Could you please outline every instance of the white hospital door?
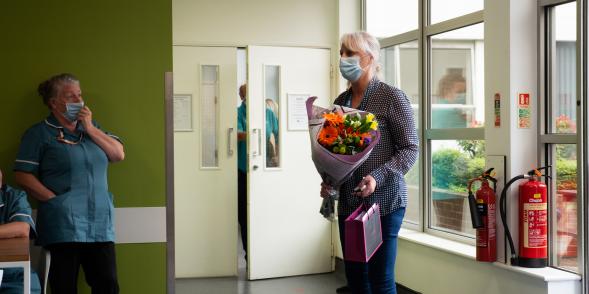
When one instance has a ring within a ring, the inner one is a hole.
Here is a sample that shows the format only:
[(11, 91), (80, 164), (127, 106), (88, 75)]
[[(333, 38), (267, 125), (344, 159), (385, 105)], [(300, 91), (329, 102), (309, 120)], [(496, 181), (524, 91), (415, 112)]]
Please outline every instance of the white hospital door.
[(175, 233), (175, 270), (177, 278), (228, 276), (237, 276), (237, 145), (236, 141), (237, 115), (236, 108), (237, 88), (237, 48), (219, 47), (205, 47), (173, 46), (174, 68), (174, 113)]
[(319, 96), (317, 103), (328, 107), (331, 93), (330, 62), (330, 50), (323, 49), (249, 46), (247, 50), (248, 74), (248, 175), (248, 279), (260, 279), (328, 272), (332, 271), (332, 224), (319, 213), (321, 199), (319, 195), (321, 179), (316, 171), (311, 158), (309, 136), (306, 127), (306, 121), (302, 96)]

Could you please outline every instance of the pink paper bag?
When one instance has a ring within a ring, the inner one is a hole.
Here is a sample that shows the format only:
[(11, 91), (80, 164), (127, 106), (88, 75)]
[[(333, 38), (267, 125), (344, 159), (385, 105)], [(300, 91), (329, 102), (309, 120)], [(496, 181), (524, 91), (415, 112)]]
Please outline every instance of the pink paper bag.
[(360, 205), (344, 222), (345, 226), (345, 248), (344, 257), (346, 261), (364, 262), (368, 262), (382, 244), (382, 235), (379, 205), (375, 203), (371, 207), (367, 208), (364, 204)]

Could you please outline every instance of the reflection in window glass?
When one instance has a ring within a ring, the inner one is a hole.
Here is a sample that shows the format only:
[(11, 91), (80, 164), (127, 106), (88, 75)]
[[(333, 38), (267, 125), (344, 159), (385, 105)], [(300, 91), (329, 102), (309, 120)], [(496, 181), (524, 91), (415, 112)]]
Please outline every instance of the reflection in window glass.
[(431, 22), (432, 24), (447, 20), (464, 15), (484, 9), (484, 0), (430, 0), (431, 10)]
[(280, 66), (265, 66), (265, 115), (266, 122), (265, 127), (266, 167), (280, 167), (279, 157), (280, 146), (279, 135), (280, 126), (279, 122), (280, 88)]
[(556, 154), (555, 158), (556, 176), (554, 183), (556, 183), (556, 208), (555, 215), (557, 231), (555, 238), (556, 250), (556, 265), (575, 272), (579, 272), (577, 261), (577, 256), (578, 252), (577, 247), (578, 234), (577, 223), (577, 173), (576, 144), (556, 144), (554, 149)]
[(554, 7), (555, 32), (555, 46), (556, 50), (555, 55), (554, 68), (552, 84), (553, 88), (552, 109), (552, 128), (552, 133), (576, 133), (576, 63), (576, 3), (572, 2)]
[(366, 2), (366, 18), (367, 32), (368, 32), (377, 37), (387, 37), (418, 29), (418, 1), (416, 0), (393, 1), (389, 0), (371, 0)]
[(468, 236), (474, 237), (475, 231), (472, 227), (468, 205), (467, 180), (478, 176), (484, 172), (485, 166), (485, 142), (481, 140), (431, 140), (431, 147), (432, 152), (431, 159), (431, 167), (432, 171), (431, 178), (431, 205), (430, 214), (431, 226), (434, 228), (457, 233)]
[(484, 42), (483, 38), (484, 24), (479, 24), (432, 36), (431, 43), (431, 128), (472, 128), (483, 127), (484, 121)]
[(218, 137), (217, 133), (218, 129), (218, 103), (217, 99), (218, 95), (218, 65), (201, 65), (201, 106), (200, 110), (201, 124), (201, 161), (201, 167), (218, 167)]
[[(418, 58), (417, 41), (411, 42), (389, 47), (382, 49), (381, 55), (381, 59), (383, 79), (387, 84), (394, 86), (404, 91), (407, 95), (411, 103), (416, 125), (419, 120), (419, 103)], [(407, 174), (405, 178), (408, 188), (408, 203), (404, 220), (411, 223), (419, 224), (419, 199), (420, 195), (419, 180), (419, 160)]]

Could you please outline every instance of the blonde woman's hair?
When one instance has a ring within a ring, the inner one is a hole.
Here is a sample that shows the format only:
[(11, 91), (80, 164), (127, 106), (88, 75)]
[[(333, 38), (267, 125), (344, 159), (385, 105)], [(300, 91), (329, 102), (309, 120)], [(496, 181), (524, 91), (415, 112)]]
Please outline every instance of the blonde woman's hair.
[(368, 54), (373, 57), (373, 63), (372, 68), (376, 73), (380, 73), (380, 66), (379, 62), (380, 54), (380, 46), (379, 42), (375, 37), (370, 34), (366, 32), (356, 32), (344, 34), (341, 38), (341, 47), (349, 50), (353, 52), (359, 52)]

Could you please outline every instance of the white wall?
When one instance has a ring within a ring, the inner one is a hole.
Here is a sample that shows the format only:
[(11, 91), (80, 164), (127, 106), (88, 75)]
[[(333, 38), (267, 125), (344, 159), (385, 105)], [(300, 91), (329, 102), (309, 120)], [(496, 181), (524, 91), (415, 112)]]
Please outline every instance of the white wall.
[(173, 44), (226, 45), (236, 46), (257, 45), (307, 46), (332, 47), (337, 33), (337, 0), (299, 0), (295, 1), (259, 0), (173, 0)]
[(546, 284), (542, 279), (533, 278), (523, 274), (517, 273), (486, 263), (477, 262), (471, 259), (420, 245), (410, 241), (400, 240), (399, 245), (396, 270), (397, 282), (424, 294), (452, 294), (456, 293), (499, 294), (536, 294), (547, 293)]

